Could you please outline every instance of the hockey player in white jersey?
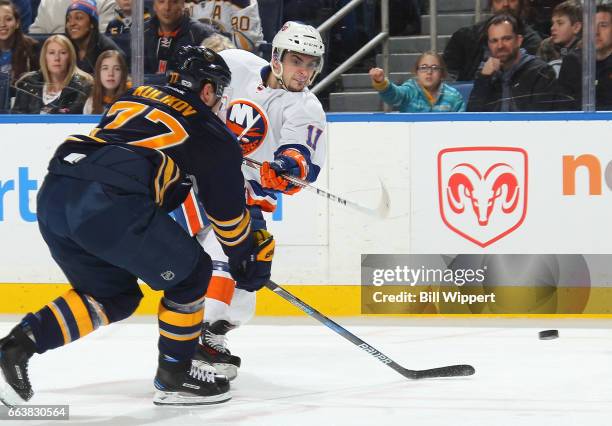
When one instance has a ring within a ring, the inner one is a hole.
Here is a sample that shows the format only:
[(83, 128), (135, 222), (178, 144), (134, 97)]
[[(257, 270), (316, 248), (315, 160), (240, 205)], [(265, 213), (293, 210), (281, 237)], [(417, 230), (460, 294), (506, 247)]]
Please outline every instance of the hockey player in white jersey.
[[(324, 45), (318, 31), (310, 26), (295, 22), (287, 22), (276, 35), (273, 41), (272, 57), (269, 63), (254, 54), (238, 49), (225, 50), (220, 53), (232, 71), (232, 81), (226, 102), (226, 123), (237, 137), (242, 147), (244, 156), (264, 163), (260, 170), (243, 165), (247, 202), (250, 207), (253, 229), (260, 229), (266, 226), (262, 212), (274, 212), (278, 193), (293, 194), (301, 190), (282, 177), (286, 173), (311, 182), (315, 181), (324, 162), (326, 150), (325, 115), (319, 100), (308, 89), (323, 66)], [(241, 358), (230, 353), (226, 345), (226, 332), (252, 319), (255, 309), (255, 293), (236, 287), (231, 277), (225, 256), (212, 232), (202, 232), (197, 236), (213, 260), (213, 274), (206, 294), (204, 322), (200, 344), (196, 357), (213, 365), (218, 371), (232, 379), (236, 377)]]
[(210, 21), (215, 23), (219, 26), (221, 30), (231, 35), (234, 43), (238, 48), (250, 51), (255, 52), (263, 41), (263, 33), (257, 0), (203, 0), (193, 6), (191, 10), (191, 14), (194, 19), (205, 22)]

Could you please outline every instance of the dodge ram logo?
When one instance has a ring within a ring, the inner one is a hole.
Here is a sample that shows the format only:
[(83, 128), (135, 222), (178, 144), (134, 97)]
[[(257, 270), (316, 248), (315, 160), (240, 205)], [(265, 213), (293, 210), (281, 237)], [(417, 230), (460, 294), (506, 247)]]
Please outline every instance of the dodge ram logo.
[(502, 147), (466, 147), (444, 149), (438, 155), (438, 186), (439, 206), (442, 219), (448, 228), (481, 247), (485, 247), (504, 237), (519, 227), (525, 218), (527, 207), (527, 154), (523, 149)]

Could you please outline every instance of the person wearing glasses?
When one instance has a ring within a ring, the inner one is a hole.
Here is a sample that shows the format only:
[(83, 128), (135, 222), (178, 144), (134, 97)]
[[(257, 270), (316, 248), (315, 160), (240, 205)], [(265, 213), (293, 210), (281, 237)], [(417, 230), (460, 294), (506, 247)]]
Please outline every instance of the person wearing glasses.
[(465, 111), (465, 104), (462, 96), (459, 91), (443, 82), (447, 75), (446, 67), (444, 61), (440, 55), (434, 52), (425, 52), (415, 62), (414, 72), (417, 78), (409, 79), (400, 86), (391, 82), (385, 76), (384, 70), (380, 68), (372, 68), (369, 72), (373, 87), (378, 91), (380, 96), (384, 102), (397, 108), (402, 112), (454, 112)]

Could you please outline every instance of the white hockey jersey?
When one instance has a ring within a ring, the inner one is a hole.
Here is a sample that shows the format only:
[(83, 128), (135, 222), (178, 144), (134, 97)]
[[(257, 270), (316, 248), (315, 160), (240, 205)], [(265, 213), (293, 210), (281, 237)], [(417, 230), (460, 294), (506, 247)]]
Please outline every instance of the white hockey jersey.
[(191, 13), (193, 18), (206, 22), (208, 20), (216, 22), (224, 32), (232, 34), (233, 42), (238, 48), (250, 51), (256, 51), (258, 47), (263, 41), (263, 35), (261, 22), (257, 0), (203, 0), (193, 6)]
[[(272, 89), (263, 85), (262, 74), (265, 79), (270, 71), (269, 63), (254, 54), (238, 49), (229, 49), (219, 53), (227, 63), (232, 73), (232, 79), (224, 101), (224, 112), (227, 126), (239, 137), (244, 156), (261, 162), (274, 160), (275, 155), (289, 148), (298, 149), (307, 160), (309, 164), (307, 180), (312, 182), (316, 179), (325, 160), (326, 152), (326, 117), (320, 102), (307, 88), (301, 92), (292, 92), (282, 89)], [(243, 165), (243, 172), (246, 182), (248, 204), (261, 206), (264, 211), (273, 211), (276, 206), (276, 192), (261, 188), (259, 170)]]

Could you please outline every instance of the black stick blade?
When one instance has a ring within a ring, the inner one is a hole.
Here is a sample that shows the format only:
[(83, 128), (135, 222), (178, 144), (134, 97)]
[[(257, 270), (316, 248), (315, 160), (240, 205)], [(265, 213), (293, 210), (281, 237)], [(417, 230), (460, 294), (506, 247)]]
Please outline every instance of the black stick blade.
[(448, 377), (469, 376), (475, 374), (475, 370), (473, 366), (469, 365), (451, 365), (453, 366), (448, 366), (424, 370), (408, 371), (410, 378), (415, 379), (435, 378)]

